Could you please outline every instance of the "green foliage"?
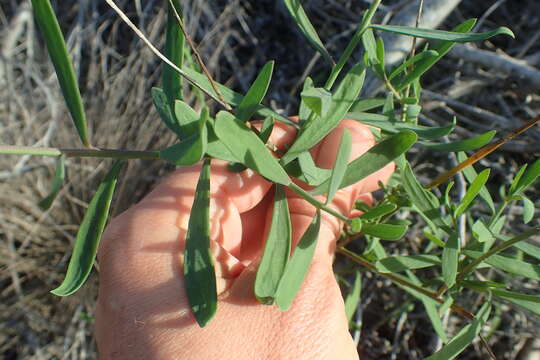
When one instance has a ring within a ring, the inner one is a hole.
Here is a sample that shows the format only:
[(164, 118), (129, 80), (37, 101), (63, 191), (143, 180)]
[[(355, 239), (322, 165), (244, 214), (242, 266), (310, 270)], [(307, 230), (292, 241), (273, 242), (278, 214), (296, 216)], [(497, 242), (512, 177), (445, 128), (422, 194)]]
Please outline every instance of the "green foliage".
[(99, 186), (91, 200), (79, 228), (65, 278), (61, 285), (50, 292), (59, 296), (67, 296), (77, 291), (84, 283), (88, 277), (92, 269), (103, 230), (106, 224), (112, 199), (118, 176), (123, 164), (121, 161), (116, 161)]
[[(231, 162), (229, 168), (239, 172), (250, 168), (274, 184), (274, 203), (262, 258), (257, 271), (254, 292), (262, 304), (275, 304), (283, 311), (291, 306), (309, 270), (315, 251), (324, 211), (346, 223), (344, 237), (351, 242), (363, 237), (365, 244), (360, 254), (338, 245), (338, 251), (370, 271), (388, 278), (422, 303), (433, 329), (445, 345), (428, 359), (452, 359), (459, 355), (478, 335), (488, 319), (492, 306), (503, 300), (540, 316), (540, 296), (508, 290), (503, 280), (483, 270), (493, 268), (504, 277), (515, 276), (540, 281), (540, 267), (530, 259), (540, 260), (540, 247), (524, 241), (540, 232), (538, 224), (519, 234), (506, 234), (507, 207), (517, 202), (523, 209), (523, 223), (535, 223), (535, 204), (528, 196), (528, 190), (536, 184), (540, 175), (540, 160), (522, 166), (509, 186), (502, 186), (499, 197), (490, 193), (489, 168), (478, 173), (471, 165), (461, 170), (467, 182), (461, 190), (451, 182), (443, 190), (435, 192), (422, 186), (407, 158), (407, 153), (416, 143), (425, 150), (457, 154), (459, 161), (468, 160), (464, 152), (483, 147), (493, 140), (495, 131), (452, 142), (437, 140), (453, 133), (457, 119), (437, 127), (420, 125), (422, 77), (458, 43), (485, 40), (497, 35), (514, 35), (504, 27), (481, 33), (470, 33), (477, 20), (468, 20), (450, 31), (370, 24), (381, 0), (374, 0), (363, 15), (353, 36), (335, 65), (298, 0), (284, 0), (284, 4), (305, 38), (331, 65), (323, 87), (307, 76), (300, 94), (299, 123), (294, 122), (262, 104), (272, 78), (274, 61), (266, 63), (244, 96), (213, 80), (183, 61), (190, 58), (175, 12), (182, 16), (179, 0), (173, 0), (172, 7), (168, 2), (164, 54), (172, 62), (162, 67), (162, 88), (152, 88), (151, 95), (160, 118), (178, 139), (176, 143), (156, 152), (140, 152), (153, 159), (159, 158), (175, 165), (190, 165), (203, 162), (189, 221), (184, 256), (184, 279), (189, 302), (198, 325), (203, 327), (212, 319), (217, 309), (216, 281), (210, 241), (210, 158)], [(71, 294), (81, 287), (91, 271), (101, 235), (106, 222), (121, 163), (116, 162), (96, 191), (81, 224), (64, 282), (52, 293), (63, 296)], [(56, 17), (48, 0), (32, 0), (35, 17), (42, 32), (64, 96), (81, 140), (89, 147), (86, 121), (77, 82)], [(351, 133), (344, 131), (332, 169), (318, 168), (309, 151), (345, 119), (349, 118), (377, 128), (373, 129), (378, 143), (362, 155), (348, 162), (352, 146)], [(394, 161), (397, 169), (388, 185), (382, 186), (382, 197), (376, 205), (356, 204), (363, 213), (352, 220), (329, 206), (337, 191), (368, 177)], [(379, 30), (432, 40), (417, 54), (406, 59), (393, 69), (386, 69), (384, 43), (377, 35)], [(291, 256), (292, 228), (285, 190), (291, 190), (318, 209)], [(398, 241), (406, 235), (410, 222), (401, 216), (411, 212), (419, 214), (428, 225), (417, 234), (418, 254), (388, 254), (385, 240)], [(200, 98), (200, 113), (183, 100), (182, 77), (214, 100), (221, 98), (234, 108), (211, 115), (208, 105)], [(298, 135), (279, 161), (269, 141), (276, 120), (298, 128)], [(58, 157), (51, 193), (38, 204), (44, 209), (49, 208), (61, 188), (65, 175), (64, 152), (32, 149), (26, 153)], [(364, 98), (360, 96), (367, 70), (375, 74), (387, 85), (385, 95), (379, 98)], [(449, 309), (471, 321), (449, 340), (440, 317)], [(354, 282), (345, 301), (347, 320), (351, 320), (361, 296), (361, 274), (355, 269)], [(343, 75), (338, 85), (334, 85), (359, 43), (363, 45), (364, 59)], [(459, 306), (464, 291), (483, 303), (475, 315)], [(88, 150), (97, 156), (129, 159), (138, 157), (139, 152)], [(253, 119), (265, 119), (260, 130), (248, 122)], [(291, 179), (296, 178), (313, 187), (306, 191)], [(477, 211), (480, 199), (489, 210)], [(326, 203), (319, 202), (315, 195), (326, 195)]]

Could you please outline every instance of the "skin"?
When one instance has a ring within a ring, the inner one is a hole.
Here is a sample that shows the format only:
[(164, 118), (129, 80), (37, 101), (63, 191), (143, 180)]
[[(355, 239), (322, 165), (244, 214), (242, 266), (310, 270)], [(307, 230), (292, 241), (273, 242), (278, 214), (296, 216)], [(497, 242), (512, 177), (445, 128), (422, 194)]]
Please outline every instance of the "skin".
[[(100, 268), (100, 285), (96, 316), (96, 337), (101, 359), (181, 359), (185, 360), (210, 359), (281, 359), (358, 359), (357, 351), (349, 333), (341, 294), (332, 270), (335, 244), (343, 224), (332, 216), (324, 213), (314, 260), (300, 292), (289, 310), (283, 313), (274, 306), (260, 305), (253, 295), (253, 282), (271, 217), (272, 195), (271, 184), (250, 170), (239, 173), (228, 172), (226, 163), (213, 159), (211, 170), (211, 229), (212, 251), (215, 257), (219, 300), (217, 315), (206, 327), (200, 329), (191, 313), (185, 293), (182, 272), (182, 255), (190, 210), (201, 164), (182, 168), (167, 178), (139, 203), (114, 219), (106, 229), (98, 256)], [(356, 158), (376, 143), (368, 127), (351, 120), (345, 120), (311, 151), (317, 165), (326, 168), (332, 168), (343, 130), (351, 132), (353, 144), (350, 160)], [(395, 167), (391, 164), (360, 182), (338, 191), (331, 206), (346, 216), (359, 215), (352, 210), (356, 199), (372, 202), (370, 193), (378, 188), (378, 181), (386, 182)], [(297, 242), (311, 221), (315, 211), (313, 207), (292, 193), (287, 193), (293, 229), (293, 245)], [(295, 130), (280, 123), (274, 129), (270, 141), (281, 150), (295, 138)]]

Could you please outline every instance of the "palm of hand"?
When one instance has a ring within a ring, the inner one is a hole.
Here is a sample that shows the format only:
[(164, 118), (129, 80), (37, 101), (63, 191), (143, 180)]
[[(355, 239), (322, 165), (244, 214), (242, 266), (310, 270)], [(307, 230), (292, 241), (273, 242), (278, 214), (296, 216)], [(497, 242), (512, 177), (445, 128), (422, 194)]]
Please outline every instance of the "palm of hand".
[[(213, 160), (212, 164), (211, 193), (211, 227), (212, 251), (216, 260), (219, 300), (217, 315), (205, 328), (199, 328), (191, 313), (184, 289), (181, 258), (190, 210), (201, 165), (183, 168), (169, 177), (142, 201), (113, 220), (106, 230), (98, 256), (100, 267), (100, 286), (96, 317), (96, 332), (98, 347), (103, 359), (298, 359), (357, 359), (358, 355), (349, 333), (342, 298), (332, 270), (333, 250), (342, 225), (332, 216), (324, 213), (314, 261), (301, 289), (290, 309), (283, 313), (273, 306), (259, 305), (253, 294), (253, 281), (264, 243), (264, 234), (271, 218), (271, 184), (250, 170), (239, 173), (231, 173), (224, 162)], [(318, 166), (328, 168), (332, 166), (343, 129), (351, 131), (353, 143), (351, 158), (355, 158), (375, 144), (369, 128), (353, 121), (346, 120), (311, 151)], [(331, 205), (345, 215), (350, 215), (356, 198), (370, 201), (370, 192), (376, 189), (378, 181), (385, 181), (394, 169), (392, 164), (364, 180), (338, 192)], [(293, 229), (293, 243), (299, 239), (311, 221), (316, 209), (290, 193), (288, 199)], [(270, 140), (279, 147), (291, 142), (295, 135), (292, 129), (282, 125), (276, 126)]]

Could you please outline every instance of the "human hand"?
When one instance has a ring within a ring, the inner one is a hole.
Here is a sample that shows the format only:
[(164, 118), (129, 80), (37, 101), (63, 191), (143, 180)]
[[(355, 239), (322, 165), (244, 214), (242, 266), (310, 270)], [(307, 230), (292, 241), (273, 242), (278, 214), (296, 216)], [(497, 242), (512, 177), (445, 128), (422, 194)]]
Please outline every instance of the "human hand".
[[(255, 274), (264, 244), (265, 235), (271, 216), (271, 184), (249, 169), (240, 173), (229, 172), (225, 161), (211, 160), (211, 201), (210, 212), (212, 251), (215, 257), (219, 300), (216, 316), (206, 327), (200, 328), (192, 315), (184, 288), (182, 265), (182, 256), (190, 211), (200, 170), (200, 164), (182, 168), (169, 177), (139, 203), (113, 220), (106, 229), (99, 252), (100, 278), (99, 296), (96, 312), (96, 337), (101, 359), (182, 359), (186, 360), (209, 359), (338, 359), (358, 359), (357, 351), (349, 334), (343, 301), (332, 268), (335, 244), (343, 224), (331, 215), (323, 213), (317, 248), (310, 270), (291, 308), (283, 313), (275, 306), (259, 305), (253, 293)], [(343, 130), (348, 129), (352, 137), (351, 161), (376, 144), (369, 128), (351, 120), (345, 120), (311, 151), (318, 167), (332, 168)], [(377, 189), (379, 181), (386, 181), (395, 167), (391, 164), (356, 184), (339, 190), (330, 206), (349, 217), (357, 200), (371, 201), (371, 192)], [(292, 193), (287, 193), (293, 231), (293, 245), (299, 240), (315, 213), (315, 208)], [(269, 141), (282, 149), (295, 138), (294, 129), (277, 123)]]

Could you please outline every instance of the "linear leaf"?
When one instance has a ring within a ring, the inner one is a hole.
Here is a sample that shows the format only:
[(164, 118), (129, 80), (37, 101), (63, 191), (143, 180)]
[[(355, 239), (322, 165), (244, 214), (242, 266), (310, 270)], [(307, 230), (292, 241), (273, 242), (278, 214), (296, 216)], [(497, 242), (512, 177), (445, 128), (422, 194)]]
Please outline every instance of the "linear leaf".
[(536, 258), (536, 259), (540, 260), (540, 246), (535, 246), (535, 245), (524, 242), (517, 242), (519, 243), (513, 244), (513, 246), (522, 251), (527, 255)]
[(391, 203), (387, 203), (385, 204), (381, 204), (371, 208), (363, 214), (360, 217), (361, 220), (366, 221), (373, 220), (381, 217), (390, 213), (391, 213), (397, 209), (397, 205)]
[(391, 25), (370, 25), (371, 28), (384, 31), (431, 40), (436, 40), (458, 42), (474, 42), (488, 39), (494, 36), (503, 34), (508, 36), (515, 37), (512, 31), (506, 27), (500, 27), (491, 31), (480, 33), (466, 33), (440, 30), (419, 28), (414, 27)]
[(260, 138), (262, 142), (266, 144), (268, 141), (273, 131), (275, 122), (273, 117), (267, 117), (263, 122), (259, 135)]
[[(341, 188), (351, 185), (363, 179), (382, 168), (404, 153), (416, 142), (417, 138), (416, 133), (409, 131), (403, 131), (395, 135), (388, 137), (371, 148), (365, 153), (349, 163), (340, 187)], [(317, 195), (325, 193), (328, 186), (328, 180), (311, 191), (312, 194)]]
[(535, 182), (536, 182), (540, 174), (540, 159), (537, 159), (532, 165), (528, 166), (527, 170), (519, 180), (516, 188), (516, 192), (520, 192), (524, 190)]
[(350, 113), (359, 112), (363, 112), (371, 110), (383, 106), (386, 100), (387, 99), (381, 98), (364, 98), (366, 99), (361, 99), (354, 102), (350, 109)]
[(446, 143), (431, 143), (425, 142), (419, 143), (429, 149), (434, 150), (448, 152), (453, 152), (466, 151), (476, 149), (482, 147), (490, 142), (496, 133), (495, 129), (480, 135), (466, 139), (458, 141)]
[(402, 238), (405, 234), (409, 226), (405, 225), (388, 224), (384, 223), (376, 224), (364, 223), (361, 230), (365, 234), (373, 236), (379, 238), (383, 240), (398, 240)]
[[(491, 195), (485, 186), (482, 186), (479, 192), (479, 196), (484, 200), (490, 209), (492, 213), (495, 213), (495, 206)], [(471, 183), (475, 180), (478, 175), (476, 171), (472, 165), (463, 169), (463, 173), (468, 182)], [(459, 162), (464, 162), (467, 158), (466, 153), (461, 152), (457, 155)]]
[(319, 185), (326, 180), (331, 176), (331, 169), (318, 168), (315, 163), (309, 151), (305, 151), (299, 155), (297, 159), (301, 172), (300, 176), (297, 177), (306, 182), (310, 185), (315, 186)]
[(272, 154), (258, 136), (243, 123), (227, 112), (222, 111), (217, 114), (214, 129), (216, 134), (219, 139), (239, 161), (247, 167), (252, 169), (274, 182), (284, 185), (289, 185), (291, 181), (287, 174)]
[(61, 285), (50, 292), (58, 296), (67, 296), (77, 291), (84, 283), (88, 277), (92, 269), (102, 233), (106, 223), (109, 213), (110, 206), (118, 176), (123, 164), (121, 161), (116, 161), (103, 180), (96, 191), (89, 204), (77, 233), (72, 254), (65, 277)]
[(213, 260), (210, 249), (210, 221), (209, 217), (210, 199), (210, 160), (206, 159), (203, 164), (197, 185), (194, 199), (189, 219), (184, 254), (184, 264), (183, 268), (185, 281), (185, 286), (188, 300), (195, 318), (200, 327), (204, 327), (213, 317), (217, 309), (217, 292), (216, 279)]
[(291, 223), (287, 200), (284, 188), (280, 185), (276, 185), (275, 189), (274, 202), (272, 213), (272, 219), (263, 254), (256, 276), (255, 285), (255, 294), (259, 302), (263, 304), (273, 304), (278, 287), (286, 268), (290, 253), (291, 245)]
[(316, 214), (306, 231), (302, 236), (293, 252), (291, 257), (287, 264), (278, 286), (275, 296), (275, 301), (279, 308), (283, 311), (287, 310), (292, 304), (294, 299), (299, 291), (308, 272), (311, 264), (316, 247), (319, 232), (321, 223), (320, 209)]
[(207, 130), (208, 136), (207, 149), (206, 151), (208, 156), (222, 160), (234, 163), (240, 163), (240, 159), (234, 156), (226, 145), (219, 139), (215, 133), (214, 128), (215, 120), (211, 120), (207, 122)]
[[(182, 69), (184, 57), (185, 41), (183, 33), (177, 21), (174, 10), (182, 17), (182, 8), (178, 0), (172, 0), (172, 3), (168, 2), (167, 9), (167, 19), (166, 36), (164, 54), (170, 61), (178, 67)], [(182, 89), (182, 76), (167, 64), (163, 62), (162, 75), (163, 90), (171, 107), (173, 106), (175, 100), (183, 98)], [(174, 9), (173, 9), (172, 4), (174, 5)]]
[(350, 133), (346, 128), (342, 135), (335, 161), (329, 181), (329, 189), (327, 193), (327, 197), (326, 202), (328, 205), (332, 201), (343, 180), (347, 167), (348, 160), (351, 152), (352, 146), (352, 138)]
[(388, 80), (392, 80), (398, 75), (416, 63), (427, 58), (431, 58), (439, 56), (438, 52), (434, 50), (425, 50), (411, 58), (409, 58), (400, 65), (393, 70), (388, 77)]
[(491, 291), (493, 295), (508, 301), (524, 308), (540, 316), (540, 296), (522, 294), (514, 292), (498, 289), (492, 289)]
[(35, 18), (44, 38), (50, 58), (54, 66), (63, 95), (80, 138), (82, 142), (86, 147), (90, 147), (86, 118), (83, 104), (79, 88), (73, 66), (69, 56), (63, 36), (56, 16), (49, 0), (32, 0), (32, 6)]
[(199, 132), (199, 121), (200, 117), (194, 109), (186, 103), (181, 100), (175, 100), (174, 103), (174, 115), (179, 126), (181, 130), (182, 138), (186, 138), (196, 134)]
[(160, 151), (160, 158), (178, 166), (185, 166), (194, 164), (201, 160), (206, 151), (206, 128), (204, 128), (204, 134), (196, 134), (171, 146)]
[(375, 266), (380, 272), (387, 273), (391, 273), (414, 269), (424, 268), (433, 266), (441, 264), (441, 260), (438, 256), (425, 254), (423, 255), (397, 256), (393, 256), (381, 259), (375, 262)]
[(154, 87), (151, 90), (152, 99), (155, 106), (161, 119), (169, 129), (175, 133), (180, 139), (184, 137), (180, 124), (173, 113), (169, 104), (167, 96), (163, 90), (164, 89)]
[(274, 61), (269, 61), (264, 66), (238, 106), (236, 113), (236, 117), (241, 121), (244, 122), (248, 121), (251, 117), (258, 109), (259, 105), (263, 99), (269, 87), (273, 71)]
[(352, 318), (358, 307), (359, 302), (361, 297), (362, 283), (362, 279), (361, 272), (357, 271), (355, 274), (355, 279), (353, 284), (345, 300), (345, 311), (348, 322), (351, 322)]
[(442, 137), (447, 135), (453, 131), (456, 124), (452, 124), (440, 127), (430, 127), (418, 125), (410, 123), (400, 122), (391, 122), (388, 116), (363, 112), (351, 112), (346, 116), (348, 118), (362, 122), (364, 124), (376, 127), (384, 131), (392, 133), (397, 133), (404, 130), (409, 130), (414, 132), (422, 139), (430, 140)]
[(493, 235), (487, 226), (485, 225), (483, 221), (479, 219), (473, 224), (472, 228), (472, 232), (478, 241), (478, 242), (482, 243), (490, 241), (494, 239)]
[(534, 217), (535, 213), (535, 204), (528, 198), (524, 196), (521, 196), (523, 204), (523, 220), (525, 224), (529, 223)]
[(491, 310), (491, 306), (490, 302), (485, 302), (484, 304), (476, 315), (474, 320), (468, 325), (463, 328), (457, 335), (453, 337), (451, 341), (434, 354), (424, 359), (427, 360), (449, 360), (453, 359), (461, 353), (466, 347), (472, 343), (475, 338), (480, 332), (484, 323), (487, 321)]
[(458, 260), (460, 251), (460, 247), (459, 238), (457, 233), (452, 233), (449, 237), (445, 244), (443, 251), (442, 258), (442, 269), (443, 277), (444, 281), (448, 288), (452, 287), (455, 283), (458, 270)]
[(330, 107), (332, 100), (332, 94), (323, 88), (312, 87), (302, 91), (301, 95), (302, 103), (306, 105), (310, 110), (319, 116), (326, 116)]
[(317, 33), (306, 14), (299, 0), (283, 0), (290, 14), (293, 18), (296, 24), (299, 28), (302, 33), (309, 42), (330, 64), (334, 64), (334, 62), (330, 55), (324, 46)]
[(455, 212), (455, 217), (459, 217), (462, 213), (463, 214), (479, 193), (486, 183), (489, 177), (490, 173), (490, 169), (488, 168), (479, 173), (466, 192)]
[(301, 130), (295, 141), (285, 155), (281, 159), (282, 163), (285, 164), (296, 158), (302, 152), (310, 149), (321, 140), (332, 130), (336, 127), (345, 116), (355, 100), (358, 96), (362, 87), (365, 76), (365, 69), (362, 64), (357, 64), (348, 73), (341, 82), (332, 96), (332, 102), (329, 108), (327, 117), (316, 117), (304, 127)]
[[(299, 120), (300, 124), (301, 124), (307, 121), (311, 113), (311, 109), (307, 106), (306, 102), (305, 102), (302, 97), (301, 100), (299, 108)], [(313, 80), (308, 76), (305, 80), (303, 86), (302, 93), (303, 93), (310, 90), (310, 89), (314, 88)]]
[(48, 195), (39, 202), (38, 205), (44, 211), (49, 209), (62, 187), (65, 177), (65, 157), (66, 156), (62, 155), (57, 158), (54, 177), (51, 187), (51, 190)]
[[(540, 265), (531, 264), (531, 263), (515, 259), (508, 256), (498, 255), (492, 255), (485, 259), (484, 262), (494, 267), (509, 273), (537, 280), (540, 280)], [(480, 251), (464, 250), (465, 255), (475, 259), (483, 255)]]

